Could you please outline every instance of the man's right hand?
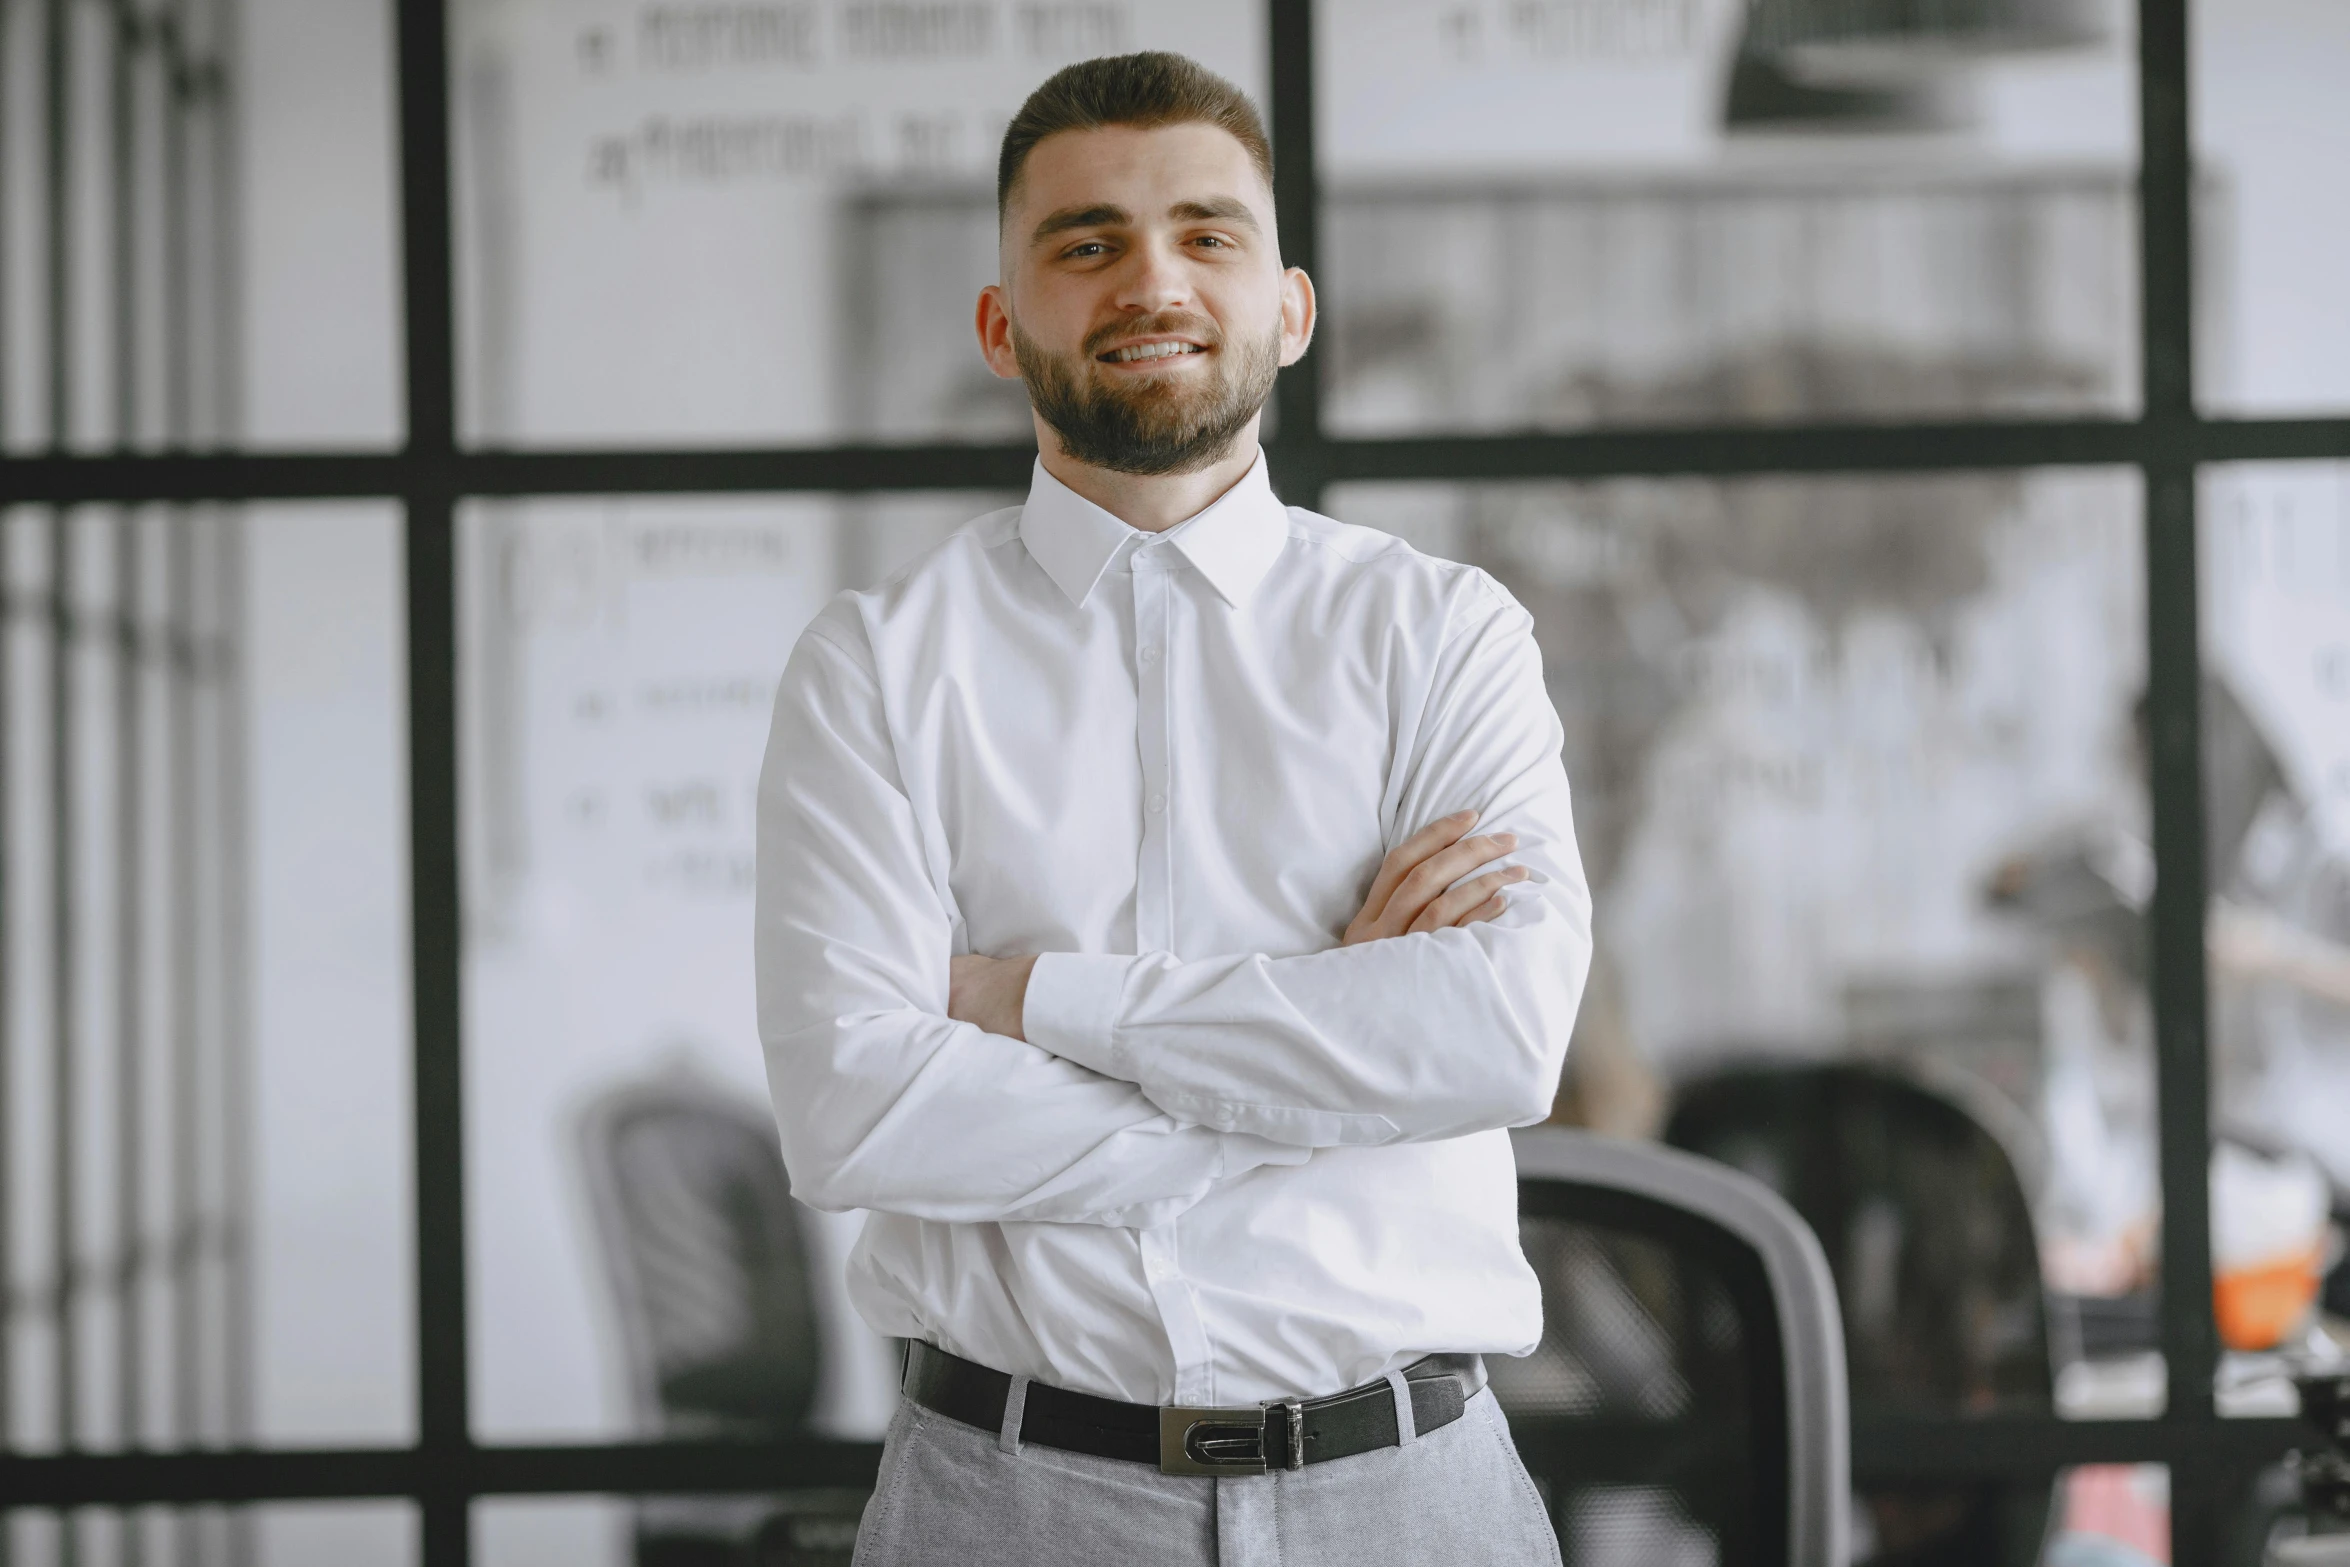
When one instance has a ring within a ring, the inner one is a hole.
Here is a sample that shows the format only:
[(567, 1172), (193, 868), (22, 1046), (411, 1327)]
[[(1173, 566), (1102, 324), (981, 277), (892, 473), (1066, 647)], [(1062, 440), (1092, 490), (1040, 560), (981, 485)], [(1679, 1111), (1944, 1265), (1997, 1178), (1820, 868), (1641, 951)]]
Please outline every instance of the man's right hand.
[(1342, 944), (1349, 946), (1407, 933), (1462, 926), (1497, 917), (1507, 907), (1502, 888), (1525, 879), (1531, 872), (1519, 865), (1494, 870), (1453, 887), (1461, 878), (1509, 853), (1516, 845), (1516, 835), (1507, 832), (1473, 837), (1465, 836), (1478, 819), (1476, 811), (1462, 811), (1434, 822), (1400, 844), (1385, 857), (1360, 912), (1346, 930)]

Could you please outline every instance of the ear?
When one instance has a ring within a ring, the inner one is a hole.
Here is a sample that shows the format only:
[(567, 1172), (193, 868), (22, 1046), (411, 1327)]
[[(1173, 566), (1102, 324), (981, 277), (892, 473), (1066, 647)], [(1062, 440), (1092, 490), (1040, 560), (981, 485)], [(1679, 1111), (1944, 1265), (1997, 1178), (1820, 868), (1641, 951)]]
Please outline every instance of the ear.
[(1018, 379), (1020, 372), (1016, 352), (1012, 343), (1008, 298), (1001, 284), (989, 284), (981, 291), (977, 302), (975, 324), (980, 351), (991, 372), (1002, 379)]
[(1310, 344), (1316, 321), (1316, 298), (1311, 280), (1302, 269), (1293, 267), (1286, 270), (1281, 281), (1281, 348), (1279, 364), (1285, 367), (1296, 363), (1304, 356)]

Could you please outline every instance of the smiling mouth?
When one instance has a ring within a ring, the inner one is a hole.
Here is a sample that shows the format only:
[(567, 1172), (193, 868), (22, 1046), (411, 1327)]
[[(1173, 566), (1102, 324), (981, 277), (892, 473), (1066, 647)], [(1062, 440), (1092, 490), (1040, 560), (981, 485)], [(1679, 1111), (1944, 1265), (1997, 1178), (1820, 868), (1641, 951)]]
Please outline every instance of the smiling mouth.
[(1109, 351), (1097, 356), (1102, 363), (1132, 363), (1206, 353), (1206, 349), (1200, 345), (1182, 342), (1154, 342), (1133, 345)]

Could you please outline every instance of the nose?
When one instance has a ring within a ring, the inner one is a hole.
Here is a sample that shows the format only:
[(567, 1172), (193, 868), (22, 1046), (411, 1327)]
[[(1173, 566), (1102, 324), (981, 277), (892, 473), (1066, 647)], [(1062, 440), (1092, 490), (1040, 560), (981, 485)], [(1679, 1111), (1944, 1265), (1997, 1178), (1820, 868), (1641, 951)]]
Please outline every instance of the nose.
[(1116, 299), (1117, 308), (1137, 314), (1147, 314), (1187, 307), (1193, 302), (1188, 271), (1168, 246), (1152, 241), (1135, 247)]

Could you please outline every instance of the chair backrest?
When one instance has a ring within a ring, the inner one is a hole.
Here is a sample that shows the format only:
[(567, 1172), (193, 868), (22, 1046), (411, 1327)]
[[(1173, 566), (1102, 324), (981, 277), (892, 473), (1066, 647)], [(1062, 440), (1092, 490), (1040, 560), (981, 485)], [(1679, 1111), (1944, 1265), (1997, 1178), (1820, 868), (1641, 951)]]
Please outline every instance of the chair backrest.
[(1568, 1567), (1700, 1563), (1731, 1567), (1845, 1567), (1849, 1470), (1845, 1361), (1833, 1281), (1815, 1237), (1785, 1202), (1748, 1176), (1671, 1149), (1552, 1127), (1516, 1132), (1522, 1243), (1543, 1284), (1544, 1336), (1531, 1356), (1490, 1360), (1491, 1382), (1529, 1467), (1546, 1485)]
[(1784, 1197), (1820, 1237), (1838, 1284), (1855, 1407), (1865, 1411), (1958, 1414), (2048, 1410), (2054, 1400), (2046, 1308), (2031, 1209), (2009, 1153), (1994, 1133), (1953, 1099), (1894, 1067), (1855, 1063), (1778, 1063), (1736, 1068), (1683, 1087), (1667, 1124), (1666, 1142), (1743, 1170)]
[(772, 1121), (766, 1107), (687, 1080), (636, 1083), (608, 1093), (589, 1107), (580, 1126), (587, 1189), (614, 1297), (641, 1423), (668, 1435), (773, 1434), (803, 1427), (814, 1395), (819, 1354), (818, 1326), (809, 1259)]

